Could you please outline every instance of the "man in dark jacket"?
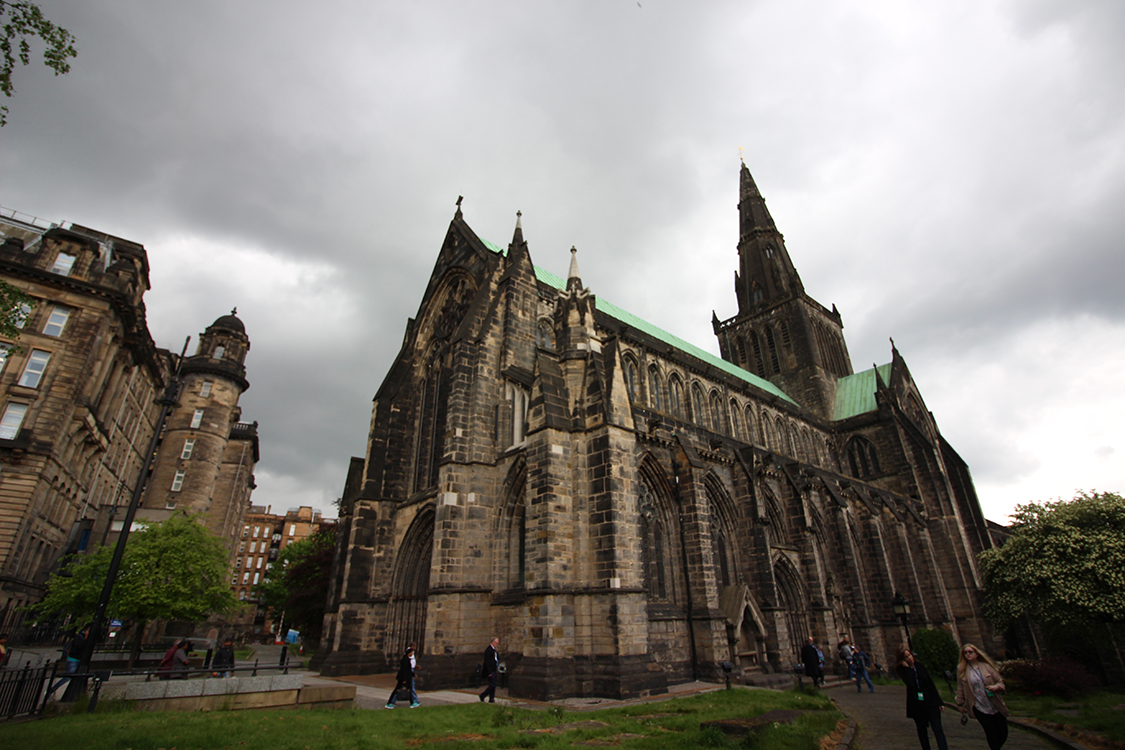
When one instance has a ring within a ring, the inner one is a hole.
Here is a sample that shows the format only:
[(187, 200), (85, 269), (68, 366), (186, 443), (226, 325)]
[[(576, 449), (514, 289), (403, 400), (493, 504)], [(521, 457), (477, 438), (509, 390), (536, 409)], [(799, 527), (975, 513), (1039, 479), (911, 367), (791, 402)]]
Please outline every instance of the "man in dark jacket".
[(212, 676), (227, 678), (231, 676), (235, 661), (233, 645), (231, 638), (226, 638), (215, 654), (212, 661)]
[(404, 687), (409, 686), (411, 702), (410, 708), (416, 708), (420, 705), (415, 688), (416, 650), (416, 643), (412, 642), (407, 648), (400, 662), (399, 669), (396, 676), (397, 682), (395, 688), (384, 708), (394, 709), (399, 690)]
[(814, 686), (821, 685), (824, 683), (823, 669), (823, 653), (815, 646), (813, 637), (809, 636), (806, 643), (801, 650), (801, 658), (804, 665), (804, 669), (805, 675), (812, 678)]
[(487, 695), (489, 703), (495, 703), (495, 691), (497, 686), (498, 666), (498, 661), (497, 648), (499, 644), (499, 638), (494, 637), (484, 652), (484, 658), (482, 668), (482, 675), (488, 679), (489, 685), (479, 696), (480, 701), (484, 702)]

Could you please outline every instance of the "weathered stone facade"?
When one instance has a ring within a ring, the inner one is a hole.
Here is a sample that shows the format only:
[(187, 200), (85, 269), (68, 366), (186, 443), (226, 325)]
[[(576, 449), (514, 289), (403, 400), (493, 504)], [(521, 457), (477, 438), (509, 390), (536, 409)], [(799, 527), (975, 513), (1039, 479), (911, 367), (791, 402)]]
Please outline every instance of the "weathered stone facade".
[[(238, 397), (247, 386), (242, 363), (249, 343), (241, 322), (232, 315), (222, 317), (204, 334), (200, 352), (183, 362), (184, 389), (156, 453), (155, 473), (139, 476), (161, 409), (156, 402), (170, 380), (179, 356), (154, 345), (146, 322), (144, 296), (149, 288), (147, 253), (142, 245), (74, 224), (67, 227), (0, 215), (0, 278), (34, 299), (17, 343), (0, 341), (0, 559), (0, 621), (10, 624), (21, 617), (18, 608), (41, 599), (47, 577), (68, 554), (90, 551), (117, 538), (123, 514), (139, 480), (149, 483), (137, 519), (165, 517), (178, 509), (204, 513), (204, 524), (226, 538), (233, 554), (250, 495), (257, 452), (256, 426), (238, 423)], [(199, 430), (200, 449), (193, 453), (183, 492), (171, 493), (164, 466), (187, 467), (183, 437), (196, 408), (205, 408), (206, 423)], [(213, 357), (215, 337), (230, 339), (226, 359)], [(212, 396), (200, 396), (203, 379), (213, 380)]]
[(596, 297), (583, 286), (574, 252), (566, 281), (533, 266), (519, 223), (507, 251), (479, 238), (456, 211), (416, 317), (409, 321), (402, 349), (375, 397), (366, 457), (353, 459), (343, 494), (337, 559), (321, 658), (326, 674), (383, 670), (411, 639), (422, 645), (421, 676), (427, 686), (463, 684), (491, 636), (499, 636), (512, 694), (536, 698), (642, 695), (694, 678), (720, 680), (720, 662), (731, 660), (748, 676), (790, 670), (806, 637), (831, 645), (846, 631), (884, 662), (904, 637), (889, 603), (897, 590), (913, 601), (917, 623), (947, 627), (959, 638), (991, 642), (980, 614), (975, 554), (991, 544), (967, 467), (940, 434), (897, 349), (888, 365), (853, 374), (838, 314), (808, 297), (748, 169), (742, 167), (737, 317), (713, 321), (723, 358), (715, 357)]

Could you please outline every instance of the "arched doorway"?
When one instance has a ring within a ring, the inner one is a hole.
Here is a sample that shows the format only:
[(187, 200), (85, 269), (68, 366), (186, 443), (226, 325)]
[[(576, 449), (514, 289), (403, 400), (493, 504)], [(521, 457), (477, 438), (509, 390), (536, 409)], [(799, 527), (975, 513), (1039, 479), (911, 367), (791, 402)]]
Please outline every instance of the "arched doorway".
[(407, 645), (412, 642), (416, 642), (420, 651), (424, 649), (427, 604), (433, 547), (434, 508), (428, 507), (418, 513), (406, 534), (396, 560), (393, 576), (388, 617), (388, 635), (385, 647), (385, 653), (390, 663), (397, 663), (398, 655), (404, 652)]

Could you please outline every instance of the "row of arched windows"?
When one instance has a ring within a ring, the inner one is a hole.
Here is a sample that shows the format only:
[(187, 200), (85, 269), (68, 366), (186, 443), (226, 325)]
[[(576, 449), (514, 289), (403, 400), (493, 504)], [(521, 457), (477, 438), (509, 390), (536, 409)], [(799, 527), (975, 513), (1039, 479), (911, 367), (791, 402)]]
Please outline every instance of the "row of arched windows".
[(767, 377), (781, 372), (783, 357), (790, 351), (791, 345), (790, 333), (786, 321), (780, 320), (773, 324), (766, 324), (759, 330), (749, 330), (745, 336), (738, 334), (731, 339), (733, 359), (736, 364), (761, 377)]
[(800, 425), (751, 403), (742, 404), (732, 396), (726, 404), (718, 388), (707, 389), (699, 380), (685, 383), (679, 373), (672, 372), (665, 381), (657, 364), (650, 364), (644, 373), (631, 355), (623, 357), (625, 380), (632, 402), (669, 415), (678, 420), (694, 423), (715, 433), (724, 434), (818, 465), (831, 466), (835, 464), (835, 455), (825, 439), (814, 434), (807, 425)]

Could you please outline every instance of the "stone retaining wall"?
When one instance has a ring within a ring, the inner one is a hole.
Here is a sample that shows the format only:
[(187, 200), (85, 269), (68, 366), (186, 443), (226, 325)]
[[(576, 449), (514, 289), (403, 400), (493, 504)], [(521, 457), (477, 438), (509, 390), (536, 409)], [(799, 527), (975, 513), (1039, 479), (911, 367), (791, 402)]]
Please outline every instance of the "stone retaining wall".
[(199, 711), (305, 707), (328, 708), (352, 708), (357, 690), (354, 685), (304, 686), (304, 675), (294, 674), (218, 679), (176, 680), (104, 684), (100, 695), (101, 699), (122, 699), (132, 702), (138, 710), (153, 711)]

